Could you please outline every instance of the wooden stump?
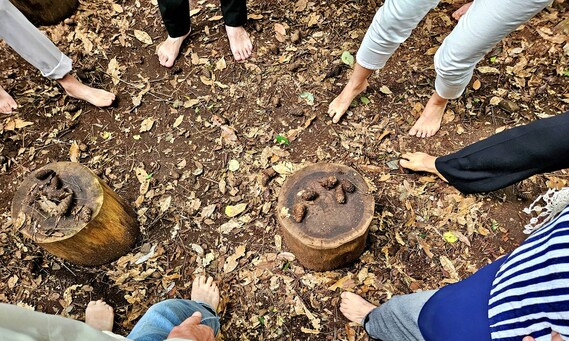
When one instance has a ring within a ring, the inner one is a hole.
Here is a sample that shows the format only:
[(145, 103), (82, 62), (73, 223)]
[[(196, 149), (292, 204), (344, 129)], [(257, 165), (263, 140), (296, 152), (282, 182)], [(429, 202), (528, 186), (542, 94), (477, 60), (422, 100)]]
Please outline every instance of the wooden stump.
[(10, 0), (26, 17), (30, 21), (35, 25), (52, 25), (58, 23), (72, 15), (77, 9), (79, 4), (78, 0)]
[[(320, 271), (330, 270), (347, 265), (359, 257), (364, 250), (369, 226), (373, 217), (374, 209), (374, 200), (363, 177), (353, 169), (344, 165), (319, 163), (303, 168), (287, 178), (279, 195), (277, 209), (277, 215), (285, 243), (304, 267)], [(342, 180), (347, 180), (354, 185), (353, 192), (344, 191), (343, 203), (337, 192)], [(295, 219), (293, 210), (296, 204), (304, 205), (305, 211), (303, 219), (299, 222)], [(338, 182), (329, 189), (320, 185), (318, 181), (334, 175)]]
[[(129, 252), (133, 246), (140, 232), (135, 214), (128, 204), (123, 200), (105, 183), (87, 168), (77, 163), (67, 162), (56, 162), (48, 165), (30, 174), (22, 183), (15, 194), (12, 203), (12, 216), (16, 226), (24, 236), (31, 239), (50, 253), (76, 264), (92, 266), (108, 263)], [(63, 214), (66, 199), (71, 191), (72, 197), (70, 205)]]

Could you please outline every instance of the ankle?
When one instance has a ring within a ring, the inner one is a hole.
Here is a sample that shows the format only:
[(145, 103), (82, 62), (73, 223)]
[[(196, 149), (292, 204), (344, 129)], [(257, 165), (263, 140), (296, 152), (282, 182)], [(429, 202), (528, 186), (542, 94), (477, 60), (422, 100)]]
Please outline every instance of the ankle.
[(366, 89), (368, 85), (368, 83), (367, 79), (360, 80), (356, 80), (350, 79), (345, 88), (351, 92), (356, 92), (358, 93)]
[(447, 104), (448, 103), (448, 99), (442, 97), (435, 91), (431, 98), (430, 99), (431, 104), (439, 106), (443, 106)]

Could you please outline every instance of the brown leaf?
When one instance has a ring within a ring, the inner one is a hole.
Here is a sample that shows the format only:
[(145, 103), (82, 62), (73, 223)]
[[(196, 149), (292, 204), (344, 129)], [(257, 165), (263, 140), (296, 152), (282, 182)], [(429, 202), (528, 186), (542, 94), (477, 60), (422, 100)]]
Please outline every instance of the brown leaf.
[(69, 155), (71, 162), (79, 162), (80, 156), (80, 149), (77, 143), (74, 141), (71, 146), (69, 150)]

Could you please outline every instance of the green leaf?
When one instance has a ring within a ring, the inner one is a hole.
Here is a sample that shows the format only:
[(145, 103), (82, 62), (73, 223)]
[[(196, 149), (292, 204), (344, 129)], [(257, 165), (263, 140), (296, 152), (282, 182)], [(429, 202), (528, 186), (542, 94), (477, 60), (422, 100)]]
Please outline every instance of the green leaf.
[(305, 91), (300, 94), (300, 98), (304, 99), (307, 103), (307, 104), (312, 105), (314, 104), (314, 96), (312, 93)]
[(489, 59), (491, 63), (493, 63), (497, 60), (497, 56), (491, 56), (493, 57), (489, 57), (491, 58)]
[(353, 66), (355, 61), (355, 59), (352, 54), (348, 51), (344, 51), (341, 56), (341, 58), (342, 62), (350, 66)]
[(446, 239), (444, 240), (452, 244), (458, 241), (458, 237), (453, 233), (450, 231), (448, 231), (443, 234), (443, 238)]
[(369, 104), (370, 102), (370, 100), (365, 96), (361, 96), (360, 99), (361, 102), (365, 105)]
[(147, 180), (151, 179), (153, 177), (153, 173), (151, 173), (153, 172), (149, 173), (146, 177)]
[(290, 262), (287, 262), (287, 263), (283, 265), (282, 270), (284, 271), (288, 270), (290, 266)]
[(565, 76), (569, 77), (569, 70), (566, 70), (562, 72), (562, 75)]
[(289, 145), (290, 143), (289, 139), (281, 135), (277, 135), (276, 137), (276, 141), (278, 144), (285, 145)]
[(259, 316), (258, 319), (260, 323), (260, 324), (264, 326), (265, 324), (265, 318), (263, 316)]
[(499, 225), (497, 221), (493, 220), (492, 219), (492, 223), (491, 227), (492, 231), (496, 231), (499, 227)]

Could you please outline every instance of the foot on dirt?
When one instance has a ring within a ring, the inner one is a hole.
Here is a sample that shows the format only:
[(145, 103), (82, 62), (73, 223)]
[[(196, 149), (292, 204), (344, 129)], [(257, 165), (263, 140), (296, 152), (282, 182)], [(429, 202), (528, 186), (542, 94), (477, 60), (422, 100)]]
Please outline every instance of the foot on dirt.
[(242, 26), (236, 27), (226, 26), (226, 30), (230, 45), (231, 50), (235, 60), (238, 61), (242, 61), (247, 59), (252, 55), (253, 46), (250, 38), (248, 33)]
[(85, 323), (90, 326), (96, 329), (103, 331), (112, 331), (114, 319), (114, 313), (113, 308), (106, 303), (102, 300), (89, 302), (86, 311)]
[(1, 87), (0, 88), (0, 113), (5, 113), (7, 114), (12, 113), (13, 109), (17, 109), (17, 104), (13, 98)]
[(216, 283), (213, 282), (213, 278), (211, 277), (206, 278), (205, 276), (199, 276), (194, 279), (192, 286), (191, 295), (191, 300), (203, 302), (209, 304), (216, 311), (220, 300), (219, 291)]
[(443, 115), (448, 101), (435, 93), (429, 100), (422, 114), (413, 127), (410, 129), (409, 134), (417, 137), (424, 138), (433, 136), (440, 128)]
[(440, 174), (436, 168), (435, 163), (436, 157), (422, 152), (417, 152), (413, 153), (406, 153), (402, 155), (402, 159), (400, 161), (400, 165), (404, 168), (409, 169), (413, 171), (420, 172), (428, 172), (436, 175), (440, 178), (446, 182), (447, 180)]
[(363, 320), (368, 313), (372, 310), (377, 307), (364, 299), (360, 296), (349, 292), (344, 292), (341, 296), (340, 310), (345, 317), (349, 320), (361, 324)]
[(470, 2), (462, 6), (452, 14), (452, 17), (456, 20), (458, 21), (462, 16), (464, 16), (472, 4), (472, 2)]
[(95, 106), (100, 107), (105, 107), (109, 106), (114, 102), (115, 98), (114, 94), (101, 89), (92, 88), (82, 83), (73, 76), (68, 74), (63, 78), (57, 81), (64, 89), (69, 96), (82, 100), (86, 101)]
[(353, 84), (350, 80), (344, 88), (340, 94), (330, 103), (328, 110), (328, 114), (332, 119), (333, 123), (338, 123), (342, 117), (348, 109), (355, 97), (365, 90), (369, 84), (366, 79), (363, 83), (357, 84)]
[(172, 67), (179, 54), (181, 46), (184, 41), (190, 33), (189, 31), (186, 35), (179, 37), (173, 38), (169, 37), (161, 44), (159, 46), (157, 50), (157, 56), (158, 54), (160, 64), (168, 68)]

